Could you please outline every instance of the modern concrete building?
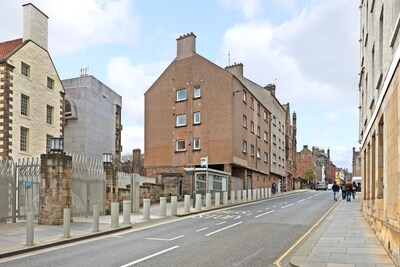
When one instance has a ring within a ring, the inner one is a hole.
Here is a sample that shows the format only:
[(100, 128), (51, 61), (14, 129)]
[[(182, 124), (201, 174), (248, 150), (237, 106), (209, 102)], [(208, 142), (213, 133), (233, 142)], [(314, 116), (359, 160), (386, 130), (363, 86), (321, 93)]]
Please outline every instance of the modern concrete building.
[[(203, 158), (208, 158), (208, 168), (229, 174), (230, 182), (240, 179), (240, 189), (270, 187), (274, 179), (270, 177), (270, 165), (273, 161), (270, 155), (270, 139), (271, 119), (270, 104), (264, 95), (271, 93), (263, 88), (261, 92), (254, 90), (243, 76), (243, 64), (236, 64), (223, 69), (196, 53), (196, 36), (191, 33), (177, 38), (177, 56), (145, 94), (145, 142), (144, 165), (147, 176), (156, 176), (160, 181), (167, 179), (175, 179), (182, 187), (181, 193), (190, 194), (194, 188), (192, 177), (185, 172), (184, 168), (194, 167), (199, 168)], [(282, 135), (280, 147), (284, 158), (284, 137)], [(284, 123), (285, 116), (282, 112), (280, 121), (281, 128)], [(283, 164), (275, 159), (274, 164), (279, 164), (281, 172)], [(278, 120), (272, 122), (278, 125)]]
[(48, 17), (32, 4), (25, 4), (23, 8), (23, 38), (0, 43), (0, 156), (16, 158), (29, 157), (35, 157), (45, 153), (50, 148), (50, 137), (62, 137), (63, 129), (64, 92), (59, 76), (48, 51)]
[(107, 86), (92, 76), (87, 74), (87, 69), (82, 69), (80, 77), (63, 80), (62, 83), (65, 89), (65, 118), (64, 141), (64, 151), (101, 159), (103, 153), (112, 153), (114, 157), (119, 158), (122, 150), (121, 139), (121, 134), (122, 128), (121, 119), (122, 97)]
[(400, 107), (399, 103), (400, 53), (399, 45), (400, 41), (399, 31), (400, 27), (400, 1), (374, 0), (362, 0), (360, 4), (360, 62), (359, 85), (359, 141), (361, 146), (360, 155), (361, 159), (362, 195), (362, 213), (375, 231), (377, 236), (393, 259), (396, 265), (400, 265), (400, 186), (399, 158), (400, 150), (399, 121)]

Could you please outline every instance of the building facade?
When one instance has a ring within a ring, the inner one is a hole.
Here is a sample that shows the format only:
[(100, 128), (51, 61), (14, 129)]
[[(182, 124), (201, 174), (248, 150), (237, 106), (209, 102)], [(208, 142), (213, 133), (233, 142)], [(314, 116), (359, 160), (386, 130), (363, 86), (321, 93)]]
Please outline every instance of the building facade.
[(203, 158), (208, 158), (208, 168), (230, 174), (230, 178), (241, 179), (240, 189), (270, 187), (273, 181), (270, 175), (270, 166), (272, 160), (270, 154), (270, 144), (271, 114), (268, 104), (260, 95), (268, 93), (263, 87), (261, 93), (254, 90), (243, 81), (243, 64), (235, 64), (224, 69), (218, 66), (196, 53), (196, 36), (191, 33), (177, 38), (177, 56), (174, 60), (148, 90), (145, 94), (145, 144), (144, 163), (146, 175), (164, 179), (173, 178), (182, 184), (182, 193), (191, 193), (194, 187), (191, 176), (186, 174), (183, 168), (188, 167), (200, 167), (200, 163)]
[(399, 67), (400, 53), (399, 46), (400, 38), (399, 34), (400, 24), (400, 1), (374, 0), (362, 0), (360, 4), (360, 62), (359, 85), (359, 133), (362, 186), (362, 212), (371, 226), (375, 231), (377, 236), (396, 264), (400, 265), (400, 209), (399, 140), (399, 85), (400, 74)]
[(122, 149), (121, 140), (121, 134), (122, 128), (121, 119), (122, 97), (107, 86), (92, 76), (87, 74), (87, 70), (83, 69), (80, 77), (62, 80), (65, 91), (65, 118), (64, 141), (64, 151), (101, 159), (103, 153), (112, 153), (115, 158), (120, 158)]
[(48, 17), (32, 4), (25, 4), (23, 8), (23, 38), (0, 43), (0, 156), (5, 157), (19, 158), (26, 157), (35, 157), (45, 153), (50, 149), (50, 137), (60, 137), (63, 133), (64, 91), (59, 76), (48, 51)]

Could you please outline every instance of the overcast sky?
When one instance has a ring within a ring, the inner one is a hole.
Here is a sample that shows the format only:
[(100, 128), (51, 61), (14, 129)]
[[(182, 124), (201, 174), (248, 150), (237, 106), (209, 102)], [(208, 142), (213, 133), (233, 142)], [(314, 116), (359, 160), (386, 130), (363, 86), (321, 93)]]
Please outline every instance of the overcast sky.
[[(244, 63), (244, 76), (263, 86), (274, 82), (278, 88), (276, 94), (281, 104), (290, 103), (291, 111), (297, 112), (297, 151), (302, 150), (303, 144), (331, 150), (331, 159), (337, 167), (351, 168), (352, 147), (358, 148), (358, 113), (359, 9), (357, 0), (204, 0), (198, 1), (176, 0), (71, 0), (65, 1), (43, 0), (30, 0), (33, 4), (49, 17), (49, 50), (61, 79), (79, 77), (81, 67), (89, 66), (89, 73), (113, 89), (123, 97), (122, 114), (123, 131), (122, 136), (123, 154), (131, 153), (134, 148), (144, 149), (144, 93), (176, 56), (176, 38), (188, 32), (196, 33), (197, 53), (224, 68), (230, 63)], [(22, 5), (29, 2), (18, 0), (0, 0), (1, 13), (3, 24), (0, 28), (0, 42), (22, 37)]]

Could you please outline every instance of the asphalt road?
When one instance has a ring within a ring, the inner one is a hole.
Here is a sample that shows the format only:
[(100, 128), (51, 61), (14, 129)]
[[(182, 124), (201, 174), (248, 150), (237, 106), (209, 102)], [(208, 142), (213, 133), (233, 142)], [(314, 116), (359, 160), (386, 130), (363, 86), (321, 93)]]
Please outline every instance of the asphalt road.
[(264, 266), (271, 266), (284, 253), (334, 205), (332, 191), (308, 191), (229, 208), (178, 219), (171, 222), (140, 230), (133, 230), (36, 252), (15, 257), (6, 262), (2, 262), (1, 266), (117, 266)]

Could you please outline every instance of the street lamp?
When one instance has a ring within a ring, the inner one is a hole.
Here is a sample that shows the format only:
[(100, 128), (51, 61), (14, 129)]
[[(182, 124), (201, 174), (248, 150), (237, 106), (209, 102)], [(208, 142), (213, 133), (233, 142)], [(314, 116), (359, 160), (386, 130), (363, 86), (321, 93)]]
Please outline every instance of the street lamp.
[(63, 151), (63, 138), (61, 137), (52, 137), (51, 140), (50, 152), (55, 153), (62, 153)]
[(102, 161), (104, 165), (111, 165), (112, 163), (113, 157), (112, 159), (112, 154), (110, 153), (103, 153), (102, 156)]

